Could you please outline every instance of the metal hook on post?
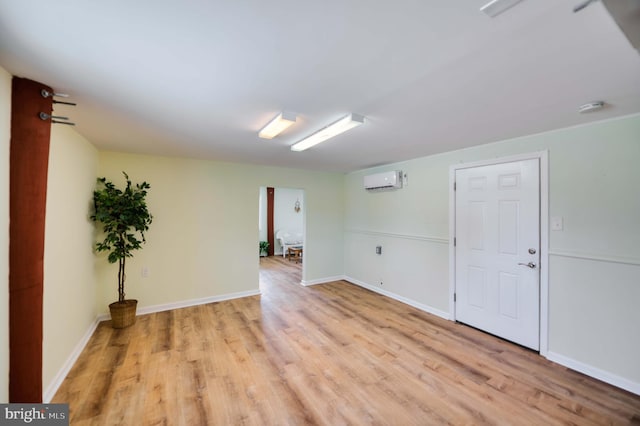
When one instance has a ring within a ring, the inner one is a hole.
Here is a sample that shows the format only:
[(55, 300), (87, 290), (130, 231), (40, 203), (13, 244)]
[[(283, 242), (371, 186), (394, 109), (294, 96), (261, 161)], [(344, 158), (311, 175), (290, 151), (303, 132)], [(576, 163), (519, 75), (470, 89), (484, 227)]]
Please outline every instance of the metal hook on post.
[[(67, 94), (51, 92), (45, 89), (41, 89), (41, 94), (44, 98), (53, 97), (62, 97), (67, 98), (70, 96)], [(53, 99), (52, 98), (52, 102), (55, 104), (63, 104), (67, 105), (76, 106), (77, 104), (72, 102), (60, 101)]]
[(51, 92), (46, 89), (42, 89), (41, 91), (41, 95), (45, 98), (52, 97), (62, 97), (67, 98), (70, 96), (67, 94)]
[(55, 124), (75, 125), (75, 123), (64, 121), (57, 121), (60, 120), (69, 120), (69, 118), (68, 117), (60, 116), (55, 116), (42, 112), (39, 113), (39, 118), (44, 121), (51, 119), (51, 122)]
[[(69, 96), (68, 94), (60, 93), (53, 92), (46, 89), (41, 89), (40, 93), (43, 98), (47, 98), (51, 97), (53, 104), (61, 104), (65, 105), (76, 106), (77, 104), (72, 102), (64, 101), (60, 101), (53, 99), (55, 97), (59, 97), (68, 98)], [(58, 124), (74, 125), (76, 124), (71, 122), (58, 120), (69, 120), (69, 117), (54, 116), (40, 111), (39, 116), (42, 121), (51, 119), (51, 123)]]

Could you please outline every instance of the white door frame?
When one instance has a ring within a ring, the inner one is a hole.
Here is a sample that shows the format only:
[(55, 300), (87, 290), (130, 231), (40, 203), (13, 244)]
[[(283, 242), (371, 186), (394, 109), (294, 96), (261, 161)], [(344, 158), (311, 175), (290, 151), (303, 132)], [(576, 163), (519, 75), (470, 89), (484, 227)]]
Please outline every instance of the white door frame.
[(549, 269), (549, 195), (548, 162), (548, 150), (531, 153), (451, 165), (449, 172), (449, 304), (450, 320), (455, 321), (456, 317), (454, 299), (456, 278), (455, 274), (456, 266), (456, 261), (454, 245), (454, 237), (456, 233), (455, 213), (456, 209), (454, 186), (456, 170), (533, 159), (539, 159), (540, 171), (540, 302), (540, 332), (539, 353), (546, 358), (548, 350), (548, 297), (549, 291), (548, 287)]

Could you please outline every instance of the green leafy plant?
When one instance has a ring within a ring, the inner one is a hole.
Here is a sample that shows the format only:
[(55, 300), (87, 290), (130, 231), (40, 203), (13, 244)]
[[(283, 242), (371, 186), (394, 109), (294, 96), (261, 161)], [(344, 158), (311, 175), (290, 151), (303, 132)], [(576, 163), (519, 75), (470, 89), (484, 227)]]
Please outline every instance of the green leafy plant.
[(126, 258), (133, 256), (132, 252), (141, 248), (146, 241), (145, 234), (152, 222), (153, 216), (149, 213), (146, 202), (147, 191), (151, 187), (146, 181), (134, 186), (125, 172), (122, 172), (126, 180), (126, 186), (124, 190), (118, 188), (104, 177), (97, 179), (97, 188), (94, 192), (93, 197), (95, 211), (91, 218), (95, 222), (102, 224), (102, 229), (104, 233), (104, 240), (96, 242), (96, 250), (99, 252), (108, 251), (108, 262), (119, 264), (118, 275), (118, 302), (125, 302), (124, 286), (126, 277), (125, 272)]
[(259, 253), (260, 255), (264, 254), (266, 255), (268, 251), (270, 245), (268, 241), (260, 241), (259, 244)]

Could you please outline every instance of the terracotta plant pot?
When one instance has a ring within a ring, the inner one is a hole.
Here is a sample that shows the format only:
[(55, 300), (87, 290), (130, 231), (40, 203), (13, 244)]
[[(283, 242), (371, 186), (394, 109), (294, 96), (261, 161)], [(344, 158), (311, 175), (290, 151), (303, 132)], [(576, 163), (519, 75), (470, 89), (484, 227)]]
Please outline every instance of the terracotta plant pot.
[(125, 300), (122, 302), (115, 302), (110, 304), (109, 306), (112, 322), (112, 327), (118, 329), (126, 328), (134, 324), (136, 320), (136, 316), (137, 300), (133, 299), (129, 300)]

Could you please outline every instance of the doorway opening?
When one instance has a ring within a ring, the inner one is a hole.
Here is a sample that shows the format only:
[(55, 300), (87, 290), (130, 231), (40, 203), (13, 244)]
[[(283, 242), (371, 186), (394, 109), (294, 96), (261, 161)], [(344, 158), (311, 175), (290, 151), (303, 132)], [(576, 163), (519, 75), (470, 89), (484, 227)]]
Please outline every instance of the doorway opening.
[(260, 187), (259, 194), (259, 233), (258, 237), (259, 245), (263, 247), (268, 242), (268, 249), (260, 253), (260, 262), (261, 276), (263, 267), (268, 264), (270, 269), (276, 268), (282, 273), (298, 277), (298, 283), (302, 278), (305, 261), (305, 190), (296, 188), (276, 187)]

